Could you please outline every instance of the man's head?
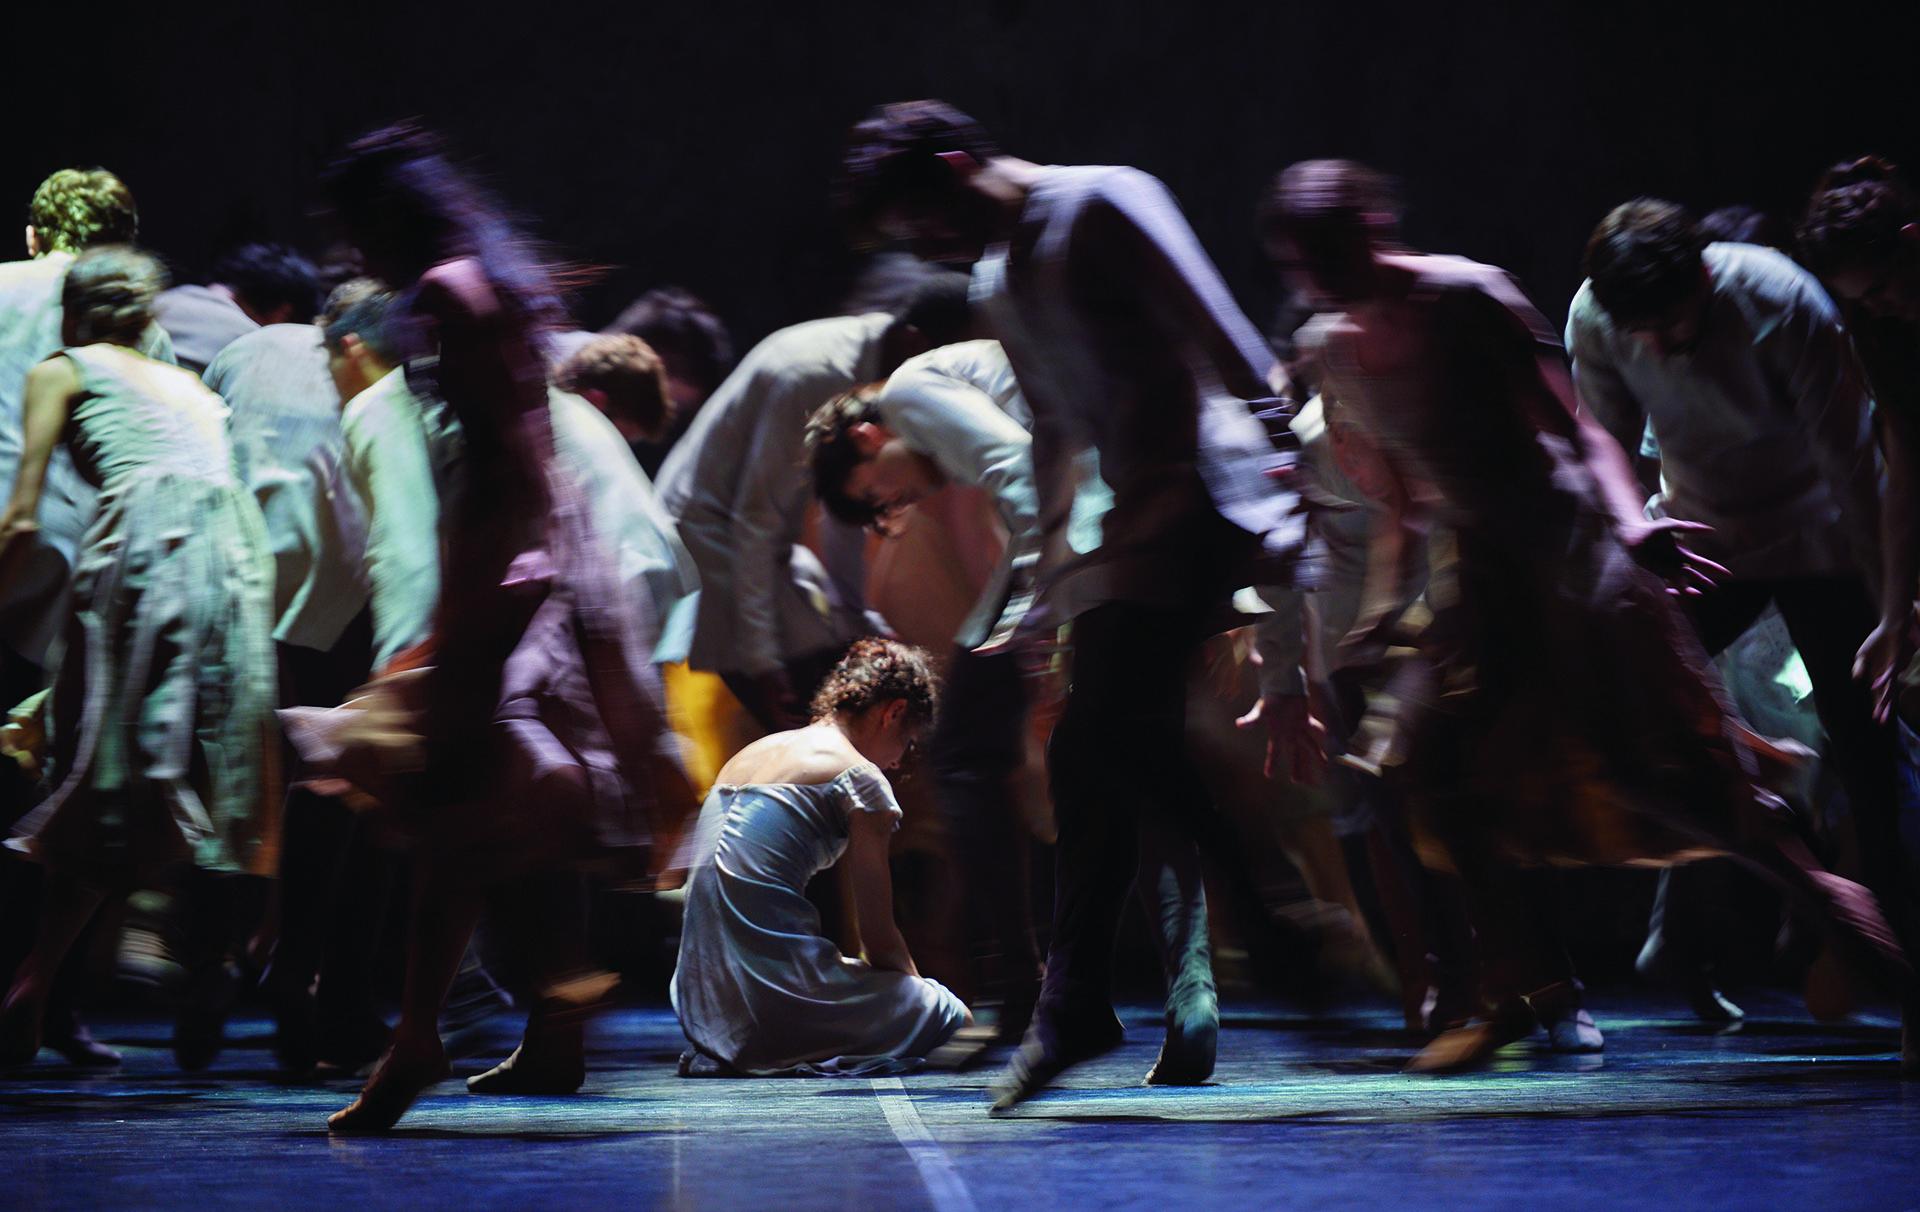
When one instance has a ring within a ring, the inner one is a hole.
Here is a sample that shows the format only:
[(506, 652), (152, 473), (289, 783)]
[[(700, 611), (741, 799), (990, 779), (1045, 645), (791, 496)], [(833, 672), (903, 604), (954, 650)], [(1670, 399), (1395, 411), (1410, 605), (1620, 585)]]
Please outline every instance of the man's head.
[(598, 335), (570, 355), (554, 372), (554, 384), (561, 389), (584, 397), (608, 417), (628, 442), (654, 440), (668, 428), (674, 414), (663, 359), (643, 339), (627, 334)]
[(155, 300), (167, 284), (167, 272), (157, 259), (127, 244), (98, 245), (78, 255), (68, 270), (62, 288), (62, 342), (69, 347), (105, 343), (136, 347), (152, 322)]
[(1002, 204), (974, 186), (981, 169), (1003, 154), (977, 121), (943, 101), (923, 100), (881, 105), (851, 129), (836, 189), (837, 200), (857, 244), (903, 243), (924, 260), (967, 265), (978, 259), (1006, 225)]
[(888, 376), (908, 359), (936, 348), (974, 338), (975, 327), (969, 299), (969, 280), (965, 274), (945, 272), (920, 284), (882, 335), (878, 372)]
[(79, 253), (92, 246), (104, 244), (132, 244), (138, 233), (137, 211), (130, 191), (118, 177), (103, 168), (59, 170), (43, 180), (30, 201), (26, 237), (28, 256), (38, 257), (54, 252)]
[(263, 325), (292, 322), (304, 323), (317, 315), (321, 301), (319, 272), (311, 261), (285, 245), (253, 242), (226, 253), (217, 263), (211, 280), (232, 293), (235, 303), (256, 322)]
[(813, 473), (815, 494), (826, 511), (837, 520), (850, 525), (881, 530), (904, 509), (939, 490), (947, 481), (934, 462), (883, 425), (874, 402), (883, 388), (871, 384), (836, 397), (814, 412), (806, 424), (804, 443)]
[(1858, 304), (1874, 314), (1920, 323), (1920, 204), (1897, 168), (1883, 157), (1871, 156), (1835, 166), (1824, 176), (1813, 195), (1798, 233), (1801, 256), (1838, 298)]
[(1619, 329), (1633, 334), (1664, 358), (1690, 352), (1698, 343), (1711, 293), (1711, 279), (1702, 257), (1705, 244), (1693, 215), (1676, 203), (1642, 197), (1611, 210), (1594, 231), (1585, 250), (1585, 267), (1594, 297)]
[(1346, 160), (1319, 160), (1296, 163), (1277, 175), (1260, 210), (1258, 223), (1270, 256), (1318, 309), (1348, 306), (1371, 297), (1376, 289), (1375, 257), (1378, 250), (1397, 241), (1402, 208), (1390, 178), (1366, 166)]
[(391, 372), (399, 362), (388, 328), (388, 316), (394, 299), (382, 283), (362, 277), (337, 286), (329, 297), (318, 320), (328, 360), (328, 370), (344, 405)]
[(723, 322), (697, 297), (680, 287), (665, 287), (647, 291), (602, 331), (607, 335), (624, 334), (639, 338), (657, 354), (664, 366), (667, 390), (678, 416), (688, 415), (697, 410), (725, 378), (733, 362), (732, 340)]

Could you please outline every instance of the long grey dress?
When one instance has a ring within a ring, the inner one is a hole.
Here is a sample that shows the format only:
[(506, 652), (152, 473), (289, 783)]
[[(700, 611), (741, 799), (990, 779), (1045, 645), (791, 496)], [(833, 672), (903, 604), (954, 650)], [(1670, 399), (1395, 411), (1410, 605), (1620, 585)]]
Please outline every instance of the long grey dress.
[(258, 507), (234, 474), (223, 403), (192, 374), (114, 345), (64, 350), (82, 383), (63, 438), (77, 469), (99, 492), (97, 508), (76, 558), (65, 649), (48, 705), (48, 796), (16, 825), (10, 844), (57, 868), (110, 884), (131, 884), (161, 865), (184, 860), (214, 871), (271, 874), (277, 866), (279, 796), (274, 653), (270, 636), (274, 569)]
[(966, 1009), (959, 999), (937, 982), (848, 959), (821, 933), (818, 915), (803, 893), (809, 878), (837, 861), (848, 845), (851, 812), (886, 813), (897, 826), (902, 814), (882, 773), (863, 762), (822, 784), (715, 785), (703, 809), (671, 996), (685, 1034), (701, 1053), (739, 1071), (765, 1074), (786, 1072), (859, 1074), (897, 1069), (943, 1044), (965, 1021)]

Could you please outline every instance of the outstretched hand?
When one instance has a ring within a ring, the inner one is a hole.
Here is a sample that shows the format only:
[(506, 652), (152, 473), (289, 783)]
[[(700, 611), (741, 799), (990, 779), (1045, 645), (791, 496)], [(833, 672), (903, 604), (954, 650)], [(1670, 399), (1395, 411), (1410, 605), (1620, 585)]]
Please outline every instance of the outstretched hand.
[(1292, 782), (1305, 786), (1319, 786), (1328, 766), (1326, 726), (1315, 712), (1309, 695), (1261, 696), (1249, 712), (1235, 721), (1240, 728), (1266, 727), (1267, 739), (1264, 773), (1270, 779), (1283, 765)]
[(1712, 528), (1704, 524), (1671, 518), (1636, 519), (1619, 527), (1621, 541), (1638, 562), (1665, 581), (1669, 595), (1697, 598), (1731, 575), (1729, 569), (1703, 556), (1681, 542), (1682, 535), (1709, 533)]
[(1915, 647), (1915, 620), (1909, 618), (1882, 620), (1869, 635), (1857, 652), (1853, 666), (1853, 676), (1869, 693), (1875, 722), (1884, 725), (1891, 718), (1898, 677), (1912, 657)]

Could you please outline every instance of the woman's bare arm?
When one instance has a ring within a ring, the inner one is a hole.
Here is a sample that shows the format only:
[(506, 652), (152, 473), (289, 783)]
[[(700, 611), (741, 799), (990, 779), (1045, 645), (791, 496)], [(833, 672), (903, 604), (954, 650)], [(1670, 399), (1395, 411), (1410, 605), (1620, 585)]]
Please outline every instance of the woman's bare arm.
[(850, 843), (844, 862), (852, 881), (858, 929), (864, 942), (864, 956), (872, 967), (919, 975), (894, 919), (889, 858), (893, 821), (888, 813), (857, 811), (850, 813)]

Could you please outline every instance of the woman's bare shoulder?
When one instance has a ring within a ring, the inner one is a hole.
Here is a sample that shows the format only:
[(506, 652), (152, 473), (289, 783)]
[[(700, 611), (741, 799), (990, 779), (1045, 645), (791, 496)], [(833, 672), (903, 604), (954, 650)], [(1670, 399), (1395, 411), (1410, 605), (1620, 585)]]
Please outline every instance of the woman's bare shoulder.
[(865, 760), (837, 729), (817, 724), (771, 735), (742, 748), (719, 772), (717, 782), (733, 786), (780, 783), (805, 785), (829, 782)]

